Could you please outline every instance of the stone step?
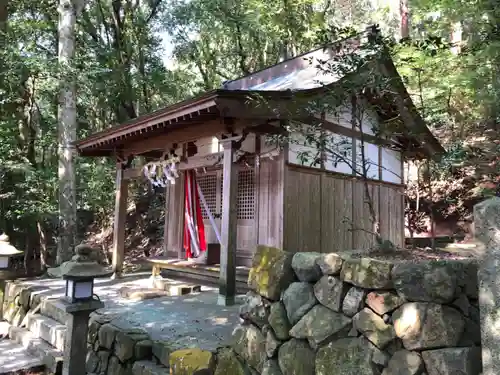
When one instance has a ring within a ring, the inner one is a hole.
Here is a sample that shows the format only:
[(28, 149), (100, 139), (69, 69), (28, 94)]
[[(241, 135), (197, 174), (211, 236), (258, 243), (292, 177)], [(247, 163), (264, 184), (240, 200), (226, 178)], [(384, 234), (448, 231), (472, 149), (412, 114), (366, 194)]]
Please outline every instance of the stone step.
[(41, 302), (40, 314), (50, 318), (64, 325), (67, 320), (68, 315), (65, 310), (62, 302), (58, 299), (46, 299)]
[(11, 340), (20, 345), (29, 353), (33, 356), (39, 358), (46, 367), (51, 373), (58, 374), (60, 373), (62, 368), (63, 354), (62, 352), (51, 345), (43, 339), (35, 337), (35, 335), (27, 329), (19, 327), (11, 326), (9, 329), (9, 336)]
[(20, 344), (8, 339), (2, 339), (0, 342), (0, 375), (9, 375), (25, 373), (39, 373), (44, 372), (45, 368), (42, 358), (34, 355)]
[(141, 361), (137, 361), (133, 364), (132, 371), (132, 375), (171, 375), (169, 368), (163, 366), (155, 363), (151, 361), (143, 360)]
[(65, 350), (64, 349), (64, 344), (66, 333), (66, 326), (46, 316), (39, 314), (29, 314), (27, 317), (27, 326), (28, 330), (32, 332), (36, 338), (40, 338), (47, 342), (52, 346), (61, 351)]

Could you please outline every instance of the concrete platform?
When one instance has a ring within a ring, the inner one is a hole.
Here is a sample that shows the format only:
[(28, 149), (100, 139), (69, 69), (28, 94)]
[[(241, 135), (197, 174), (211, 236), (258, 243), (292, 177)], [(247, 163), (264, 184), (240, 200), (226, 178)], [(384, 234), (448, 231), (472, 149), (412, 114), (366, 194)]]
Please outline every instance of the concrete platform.
[(33, 370), (33, 372), (40, 370), (43, 370), (44, 366), (42, 360), (29, 354), (23, 346), (10, 340), (0, 340), (0, 375), (8, 374), (23, 370)]
[[(153, 340), (164, 340), (174, 342), (183, 347), (197, 346), (210, 351), (228, 343), (233, 329), (239, 321), (239, 305), (227, 307), (217, 305), (218, 292), (216, 288), (202, 285), (200, 292), (179, 296), (170, 296), (141, 300), (136, 300), (122, 297), (120, 292), (124, 287), (135, 288), (148, 288), (151, 284), (150, 273), (127, 276), (118, 280), (112, 280), (108, 278), (99, 279), (95, 281), (95, 292), (106, 306), (98, 312), (102, 314), (111, 314), (115, 317), (113, 324), (122, 324), (128, 326), (141, 327), (147, 330)], [(42, 305), (41, 313), (59, 322), (64, 323), (66, 314), (58, 308), (57, 299), (64, 295), (64, 280), (45, 279), (21, 282), (22, 284), (36, 286), (37, 294), (50, 299)], [(239, 296), (236, 301), (241, 304), (243, 297)]]

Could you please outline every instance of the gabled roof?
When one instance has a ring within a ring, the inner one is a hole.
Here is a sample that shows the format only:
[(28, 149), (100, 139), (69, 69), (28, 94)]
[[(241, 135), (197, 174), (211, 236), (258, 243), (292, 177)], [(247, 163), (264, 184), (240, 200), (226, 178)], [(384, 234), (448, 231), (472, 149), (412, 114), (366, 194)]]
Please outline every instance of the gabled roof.
[[(94, 134), (76, 143), (77, 150), (84, 156), (109, 156), (129, 141), (153, 137), (157, 134), (163, 134), (177, 128), (189, 126), (220, 117), (251, 118), (253, 116), (270, 120), (287, 118), (300, 116), (301, 105), (305, 105), (307, 101), (333, 87), (343, 78), (328, 74), (319, 74), (317, 67), (317, 62), (329, 60), (341, 51), (356, 48), (370, 32), (366, 31), (353, 37), (342, 40), (324, 48), (320, 48), (272, 66), (244, 77), (224, 83), (221, 89), (210, 91), (193, 98), (168, 106), (149, 114)], [(407, 129), (407, 137), (411, 144), (420, 146), (428, 156), (440, 154), (445, 151), (427, 127), (414, 105), (390, 57), (386, 56), (379, 60), (380, 73), (390, 77), (396, 92), (394, 99), (399, 113)], [(266, 102), (265, 108), (254, 98), (264, 98)]]

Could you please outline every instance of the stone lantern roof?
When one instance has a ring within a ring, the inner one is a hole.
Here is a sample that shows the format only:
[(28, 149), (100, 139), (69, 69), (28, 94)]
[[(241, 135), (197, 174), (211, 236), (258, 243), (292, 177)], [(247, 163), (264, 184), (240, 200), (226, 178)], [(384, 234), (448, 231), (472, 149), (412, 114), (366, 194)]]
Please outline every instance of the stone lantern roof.
[(0, 234), (0, 256), (14, 256), (22, 254), (24, 252), (19, 250), (10, 244), (9, 239), (9, 238), (6, 234), (2, 234), (1, 236)]
[(108, 275), (109, 271), (92, 259), (93, 248), (82, 243), (75, 248), (75, 254), (70, 261), (63, 263), (60, 267), (60, 276), (74, 278), (87, 278), (91, 277), (93, 278), (102, 277)]

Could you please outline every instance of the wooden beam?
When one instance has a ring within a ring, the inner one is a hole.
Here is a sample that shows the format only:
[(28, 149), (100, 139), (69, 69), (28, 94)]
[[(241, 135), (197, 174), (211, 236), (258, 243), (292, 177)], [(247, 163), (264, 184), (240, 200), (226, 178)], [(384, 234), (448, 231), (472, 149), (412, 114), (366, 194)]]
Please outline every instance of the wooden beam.
[[(186, 161), (182, 161), (176, 166), (178, 171), (182, 171), (186, 170), (199, 168), (212, 166), (216, 163), (218, 159), (222, 157), (223, 152), (218, 152), (205, 156), (199, 157), (195, 156), (190, 158)], [(138, 178), (143, 176), (143, 170), (144, 166), (136, 167), (125, 170), (124, 174), (124, 178), (128, 180)]]
[(117, 163), (115, 201), (114, 223), (113, 236), (112, 259), (113, 277), (117, 278), (121, 277), (123, 266), (125, 246), (125, 232), (127, 207), (128, 189), (128, 184), (127, 180), (123, 178), (124, 170), (121, 163)]
[(254, 228), (255, 248), (255, 252), (259, 243), (259, 208), (260, 186), (260, 168), (261, 160), (260, 156), (261, 148), (261, 142), (262, 140), (260, 135), (256, 135), (255, 142), (255, 148), (256, 156), (254, 160), (254, 190), (255, 188), (254, 194), (255, 198), (254, 199)]
[(236, 261), (237, 239), (237, 167), (233, 162), (233, 158), (235, 153), (234, 140), (223, 141), (224, 148), (223, 173), (222, 221), (221, 226), (221, 243), (219, 289), (219, 293), (218, 304), (226, 306), (235, 304), (236, 286)]
[(138, 155), (157, 150), (165, 150), (174, 143), (179, 143), (194, 141), (200, 138), (211, 136), (225, 131), (225, 126), (218, 121), (211, 121), (209, 122), (204, 122), (194, 125), (186, 126), (160, 134), (150, 138), (130, 143), (124, 146), (123, 151), (123, 155)]

